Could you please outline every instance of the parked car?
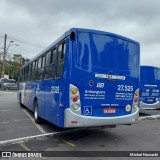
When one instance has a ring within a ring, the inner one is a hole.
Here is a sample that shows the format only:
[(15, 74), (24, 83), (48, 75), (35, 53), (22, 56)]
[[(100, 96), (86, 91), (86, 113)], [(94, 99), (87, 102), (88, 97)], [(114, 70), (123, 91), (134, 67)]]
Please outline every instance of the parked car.
[(4, 83), (2, 88), (4, 89), (2, 90), (17, 90), (17, 84), (15, 83)]

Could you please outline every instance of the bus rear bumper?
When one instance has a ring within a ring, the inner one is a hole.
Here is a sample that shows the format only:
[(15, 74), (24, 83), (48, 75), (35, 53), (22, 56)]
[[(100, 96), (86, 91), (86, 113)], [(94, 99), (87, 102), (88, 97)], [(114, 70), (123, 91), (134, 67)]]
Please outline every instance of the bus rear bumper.
[(160, 101), (155, 102), (157, 103), (150, 104), (142, 103), (144, 102), (140, 101), (140, 110), (147, 109), (160, 109)]
[(131, 124), (135, 123), (138, 119), (139, 115), (139, 108), (133, 113), (128, 115), (113, 117), (101, 117), (87, 116), (75, 114), (76, 113), (72, 112), (70, 108), (68, 108), (66, 109), (65, 110), (64, 126), (65, 128), (80, 127), (92, 127), (103, 126), (114, 125), (127, 124)]

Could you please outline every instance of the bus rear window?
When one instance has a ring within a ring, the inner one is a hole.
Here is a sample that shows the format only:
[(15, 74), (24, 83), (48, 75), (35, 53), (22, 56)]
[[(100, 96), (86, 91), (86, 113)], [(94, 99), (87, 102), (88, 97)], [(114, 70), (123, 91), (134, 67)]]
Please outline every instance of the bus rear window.
[(92, 67), (97, 68), (109, 69), (118, 70), (129, 70), (133, 69), (135, 70), (134, 66), (138, 66), (137, 57), (139, 54), (138, 48), (136, 43), (131, 42), (120, 38), (111, 36), (89, 33), (79, 33), (78, 43), (78, 47), (77, 62), (78, 66), (82, 68), (86, 68), (86, 66), (91, 69)]

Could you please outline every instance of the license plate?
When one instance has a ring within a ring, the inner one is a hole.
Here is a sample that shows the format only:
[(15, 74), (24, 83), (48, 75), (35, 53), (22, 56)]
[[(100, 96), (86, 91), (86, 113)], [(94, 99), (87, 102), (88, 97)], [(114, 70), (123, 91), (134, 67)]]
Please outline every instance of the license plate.
[(116, 108), (104, 108), (103, 112), (104, 110), (104, 113), (108, 114), (106, 113), (116, 113)]

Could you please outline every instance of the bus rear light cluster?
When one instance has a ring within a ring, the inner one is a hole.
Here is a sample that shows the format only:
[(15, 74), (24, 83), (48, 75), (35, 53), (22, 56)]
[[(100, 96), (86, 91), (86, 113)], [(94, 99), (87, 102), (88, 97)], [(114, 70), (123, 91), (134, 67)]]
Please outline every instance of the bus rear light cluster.
[(139, 106), (138, 101), (139, 103), (139, 88), (135, 91), (134, 95), (132, 107), (132, 113), (136, 112), (138, 110)]
[(80, 96), (79, 91), (77, 87), (71, 84), (70, 85), (70, 107), (72, 110), (73, 111), (80, 114), (81, 113), (80, 109), (81, 107), (80, 100)]

